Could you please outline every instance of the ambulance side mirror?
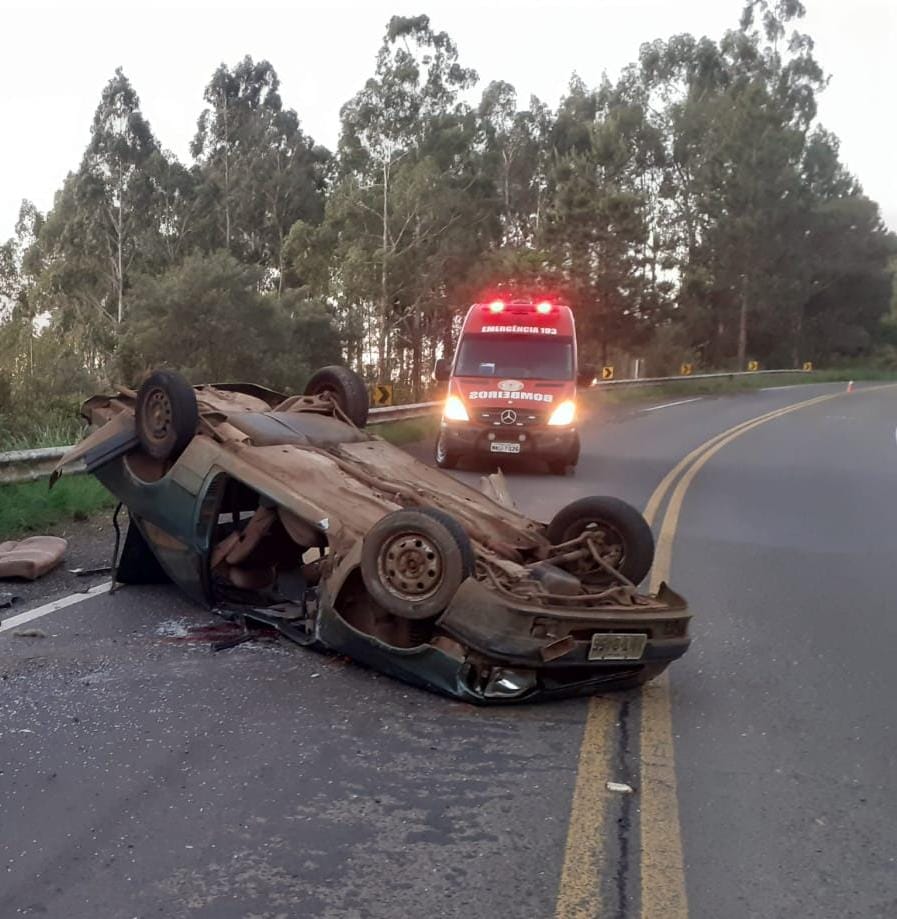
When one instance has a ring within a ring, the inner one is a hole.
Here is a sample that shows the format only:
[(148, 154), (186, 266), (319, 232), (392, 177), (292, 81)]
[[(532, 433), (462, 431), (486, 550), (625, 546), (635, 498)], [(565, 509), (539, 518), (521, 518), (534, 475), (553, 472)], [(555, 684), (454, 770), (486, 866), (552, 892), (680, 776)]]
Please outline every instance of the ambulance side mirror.
[(577, 385), (581, 387), (589, 387), (595, 378), (596, 374), (596, 367), (585, 365), (587, 366), (580, 366), (577, 375)]
[(441, 358), (436, 361), (433, 375), (435, 380), (439, 382), (444, 382), (449, 380), (451, 375), (451, 363), (449, 359)]

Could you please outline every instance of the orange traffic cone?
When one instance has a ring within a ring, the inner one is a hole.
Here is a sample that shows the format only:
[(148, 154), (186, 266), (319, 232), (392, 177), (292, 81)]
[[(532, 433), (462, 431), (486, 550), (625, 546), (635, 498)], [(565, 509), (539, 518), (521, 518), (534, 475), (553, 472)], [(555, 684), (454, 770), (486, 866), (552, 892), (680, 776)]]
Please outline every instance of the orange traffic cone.
[(852, 380), (848, 382), (846, 392), (848, 393), (852, 393), (853, 389), (853, 382)]

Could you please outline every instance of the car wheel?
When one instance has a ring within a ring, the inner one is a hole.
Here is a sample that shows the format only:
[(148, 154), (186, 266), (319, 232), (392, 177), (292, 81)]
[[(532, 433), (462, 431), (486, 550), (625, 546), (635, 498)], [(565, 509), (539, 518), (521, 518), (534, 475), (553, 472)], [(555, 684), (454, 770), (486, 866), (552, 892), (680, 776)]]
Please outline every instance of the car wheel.
[[(576, 538), (585, 530), (593, 530), (602, 536), (605, 551), (602, 556), (604, 560), (635, 584), (639, 584), (650, 570), (654, 555), (654, 541), (652, 532), (640, 511), (618, 498), (602, 496), (590, 496), (573, 502), (560, 510), (548, 525), (547, 535), (552, 544), (558, 545)], [(591, 570), (576, 572), (587, 582), (600, 583), (608, 579), (607, 573), (591, 565)]]
[(139, 386), (135, 410), (136, 431), (142, 447), (153, 458), (161, 460), (176, 459), (195, 435), (199, 419), (195, 391), (185, 378), (173, 371), (156, 370)]
[(444, 433), (440, 433), (437, 438), (434, 454), (436, 465), (440, 468), (451, 469), (455, 468), (458, 462), (459, 458), (458, 454), (447, 449)]
[(361, 574), (368, 592), (378, 605), (397, 616), (413, 620), (425, 619), (438, 615), (448, 606), (462, 582), (475, 571), (474, 555), (470, 540), (463, 528), (451, 515), (434, 508), (397, 510), (387, 515), (371, 528), (364, 540), (361, 559)]
[(369, 408), (369, 397), (365, 384), (359, 375), (348, 368), (336, 365), (330, 365), (317, 370), (309, 380), (305, 388), (305, 395), (329, 395), (354, 425), (360, 428), (364, 427), (367, 421)]

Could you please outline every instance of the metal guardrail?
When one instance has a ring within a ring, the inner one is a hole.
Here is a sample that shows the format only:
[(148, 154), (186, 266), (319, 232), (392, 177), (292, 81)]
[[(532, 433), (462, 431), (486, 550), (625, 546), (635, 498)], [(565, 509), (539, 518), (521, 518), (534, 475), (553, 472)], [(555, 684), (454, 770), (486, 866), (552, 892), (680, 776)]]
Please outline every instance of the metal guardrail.
[(377, 424), (423, 417), (432, 413), (442, 405), (442, 401), (436, 401), (385, 407), (374, 407), (369, 410), (368, 424)]
[[(0, 484), (15, 484), (24, 482), (35, 481), (48, 476), (59, 460), (70, 447), (64, 446), (60, 447), (44, 448), (0, 453)], [(84, 471), (76, 468), (72, 472)]]
[(592, 384), (592, 388), (623, 386), (649, 385), (674, 382), (679, 383), (685, 383), (692, 380), (729, 379), (767, 375), (785, 374), (807, 376), (813, 376), (813, 371), (787, 369), (785, 370), (769, 370), (726, 372), (719, 372), (638, 379), (629, 379), (598, 381)]
[[(70, 446), (61, 446), (0, 453), (0, 485), (36, 481), (47, 477)], [(741, 377), (781, 374), (798, 374), (811, 376), (813, 371), (787, 370), (762, 370), (742, 372), (725, 372), (654, 378), (597, 381), (592, 384), (593, 389), (627, 386), (645, 386), (674, 382), (686, 383), (693, 380), (730, 379)], [(395, 406), (370, 408), (368, 424), (378, 424), (423, 417), (434, 413), (442, 404), (441, 400)], [(66, 474), (78, 474), (83, 472), (83, 466), (77, 464), (66, 470)]]

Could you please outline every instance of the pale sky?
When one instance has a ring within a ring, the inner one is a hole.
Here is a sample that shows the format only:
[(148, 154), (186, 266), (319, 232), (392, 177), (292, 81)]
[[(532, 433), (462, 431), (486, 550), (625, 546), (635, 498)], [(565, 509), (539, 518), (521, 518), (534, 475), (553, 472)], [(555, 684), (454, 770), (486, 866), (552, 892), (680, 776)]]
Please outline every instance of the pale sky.
[[(71, 3), (21, 6), (0, 0), (0, 63), (4, 71), (0, 111), (0, 242), (11, 235), (22, 197), (46, 211), (67, 172), (76, 168), (88, 141), (92, 117), (104, 85), (120, 64), (140, 96), (142, 108), (160, 142), (186, 162), (206, 82), (221, 61), (231, 66), (248, 53), (256, 59), (268, 58), (280, 75), (283, 104), (296, 109), (307, 134), (333, 149), (339, 131), (339, 110), (373, 72), (375, 55), (390, 15), (428, 13), (435, 28), (448, 31), (459, 47), (462, 63), (478, 70), (481, 80), (476, 95), (494, 78), (514, 84), (523, 104), (532, 92), (554, 107), (574, 70), (592, 87), (606, 71), (613, 80), (623, 66), (637, 58), (640, 43), (682, 32), (718, 38), (726, 28), (737, 26), (742, 0), (555, 0), (539, 3), (456, 0), (407, 0), (323, 3), (300, 0), (264, 7), (231, 8), (211, 2), (171, 6), (127, 0), (109, 4)], [(897, 186), (891, 177), (897, 139), (893, 56), (897, 43), (897, 4), (892, 0), (804, 0), (809, 12), (801, 27), (816, 39), (816, 55), (832, 80), (820, 100), (820, 121), (840, 137), (842, 158), (879, 205), (890, 227), (897, 230)]]

